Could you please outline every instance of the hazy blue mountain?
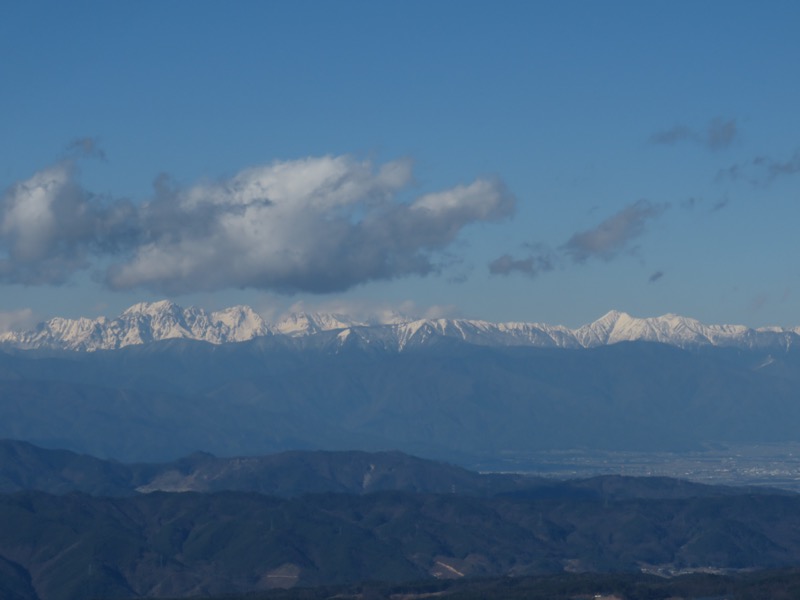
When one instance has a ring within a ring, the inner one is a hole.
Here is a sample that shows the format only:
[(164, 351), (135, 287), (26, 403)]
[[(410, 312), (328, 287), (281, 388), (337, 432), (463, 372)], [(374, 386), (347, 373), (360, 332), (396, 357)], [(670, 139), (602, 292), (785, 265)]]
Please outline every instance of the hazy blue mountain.
[[(0, 439), (0, 493), (35, 490), (56, 494), (63, 494), (76, 491), (97, 495), (121, 496), (160, 491), (187, 492), (247, 491), (287, 497), (311, 493), (341, 493), (362, 494), (388, 490), (433, 493), (452, 493), (486, 496), (517, 491), (524, 492), (535, 486), (543, 486), (549, 490), (554, 484), (548, 480), (509, 474), (479, 474), (454, 465), (414, 457), (398, 452), (371, 453), (356, 451), (325, 452), (321, 451), (293, 451), (261, 456), (223, 458), (200, 452), (174, 461), (159, 463), (120, 463), (60, 449), (45, 449), (26, 442)], [(682, 482), (677, 488), (696, 494), (706, 492), (704, 486)]]
[(442, 336), (437, 343), (397, 352), (362, 344), (334, 345), (338, 335), (333, 331), (310, 336), (263, 336), (242, 343), (216, 345), (190, 340), (171, 340), (92, 353), (39, 351), (0, 352), (0, 436), (127, 461), (162, 461), (204, 450), (220, 456), (265, 454), (294, 449), (359, 450), (393, 450), (465, 464), (479, 457), (557, 448), (594, 448), (628, 450), (686, 450), (708, 442), (754, 443), (796, 440), (800, 415), (800, 351), (790, 348), (779, 353), (708, 346), (689, 351), (661, 343), (626, 342), (586, 349), (481, 346)]

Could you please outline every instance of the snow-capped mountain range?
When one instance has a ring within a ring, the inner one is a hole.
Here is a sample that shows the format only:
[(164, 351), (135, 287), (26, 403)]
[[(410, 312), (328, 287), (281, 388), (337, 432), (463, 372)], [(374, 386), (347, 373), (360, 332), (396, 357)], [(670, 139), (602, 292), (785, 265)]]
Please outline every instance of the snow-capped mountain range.
[(524, 346), (574, 348), (587, 348), (627, 341), (653, 341), (685, 348), (707, 345), (758, 349), (787, 349), (800, 342), (800, 329), (768, 328), (754, 329), (739, 325), (706, 325), (696, 320), (671, 314), (652, 318), (638, 318), (613, 310), (592, 323), (573, 330), (563, 326), (521, 322), (493, 323), (479, 320), (394, 318), (390, 323), (374, 323), (355, 320), (340, 314), (302, 313), (289, 315), (274, 323), (268, 323), (248, 306), (238, 306), (211, 312), (195, 307), (184, 308), (165, 300), (152, 303), (139, 303), (126, 310), (117, 318), (75, 319), (55, 318), (42, 323), (30, 330), (0, 334), (0, 344), (12, 348), (84, 351), (110, 350), (162, 340), (181, 338), (218, 344), (247, 341), (262, 336), (305, 337), (331, 332), (339, 345), (358, 343), (397, 350), (425, 344), (441, 338), (456, 338), (470, 343), (491, 346)]

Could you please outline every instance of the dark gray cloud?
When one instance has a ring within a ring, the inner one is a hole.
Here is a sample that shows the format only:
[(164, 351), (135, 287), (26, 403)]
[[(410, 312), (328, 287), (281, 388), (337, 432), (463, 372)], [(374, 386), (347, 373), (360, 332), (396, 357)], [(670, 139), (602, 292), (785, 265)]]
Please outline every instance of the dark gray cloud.
[(738, 132), (735, 118), (727, 120), (720, 118), (713, 118), (704, 130), (693, 129), (683, 125), (678, 125), (666, 130), (654, 133), (650, 138), (651, 143), (670, 145), (683, 142), (689, 142), (699, 144), (711, 150), (719, 150), (730, 146), (736, 138)]
[[(3, 197), (0, 212), (0, 281), (32, 284), (64, 284), (77, 270), (90, 269), (112, 289), (145, 288), (160, 292), (177, 293), (228, 288), (255, 288), (289, 292), (328, 292), (344, 290), (369, 281), (435, 273), (451, 258), (447, 252), (467, 224), (492, 221), (512, 215), (516, 204), (513, 196), (499, 180), (483, 179), (406, 201), (398, 199), (413, 182), (410, 161), (402, 160), (376, 166), (341, 155), (273, 163), (245, 170), (226, 180), (181, 188), (164, 175), (155, 178), (153, 199), (140, 204), (94, 196), (78, 184), (72, 163), (67, 160), (9, 189)], [(92, 143), (78, 141), (79, 151), (93, 152)]]
[(554, 251), (548, 249), (540, 245), (530, 245), (532, 251), (521, 257), (515, 257), (510, 254), (505, 254), (490, 262), (488, 266), (490, 273), (496, 275), (508, 275), (519, 273), (532, 277), (544, 272), (553, 270), (556, 266), (566, 261), (581, 264), (592, 258), (610, 261), (624, 251), (631, 250), (630, 243), (644, 233), (648, 221), (658, 218), (670, 205), (653, 203), (646, 200), (640, 200), (625, 207), (593, 228), (573, 234), (567, 242)]
[(629, 243), (643, 234), (647, 222), (660, 216), (668, 206), (667, 204), (655, 204), (645, 200), (641, 200), (629, 205), (591, 229), (576, 233), (561, 247), (562, 252), (575, 263), (583, 263), (592, 258), (598, 258), (607, 261), (611, 260), (621, 252), (629, 247)]
[(34, 174), (30, 179), (16, 184), (7, 190), (0, 201), (0, 281), (30, 285), (64, 283), (77, 271), (89, 267), (92, 256), (101, 253), (112, 253), (118, 249), (112, 241), (123, 238), (135, 219), (135, 208), (127, 201), (112, 202), (89, 193), (75, 181), (73, 163), (66, 161)]

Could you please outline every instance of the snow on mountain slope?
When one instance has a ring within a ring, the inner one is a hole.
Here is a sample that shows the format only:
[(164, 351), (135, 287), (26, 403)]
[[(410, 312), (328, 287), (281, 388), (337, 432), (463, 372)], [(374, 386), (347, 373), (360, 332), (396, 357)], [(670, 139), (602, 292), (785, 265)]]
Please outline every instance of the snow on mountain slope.
[(475, 344), (495, 346), (526, 345), (545, 347), (579, 347), (571, 331), (565, 327), (526, 323), (501, 323), (497, 324), (478, 320), (444, 319), (418, 320), (394, 326), (397, 332), (398, 349), (426, 343), (433, 336), (453, 337)]
[(635, 318), (625, 313), (611, 311), (596, 321), (575, 330), (575, 337), (583, 347), (588, 347), (636, 340), (658, 342), (686, 348), (703, 345), (732, 346), (752, 349), (776, 346), (786, 348), (799, 340), (797, 333), (790, 329), (772, 328), (752, 329), (739, 325), (705, 325), (694, 319), (671, 314), (653, 318)]
[(195, 307), (184, 308), (165, 300), (160, 302), (135, 304), (114, 320), (105, 317), (72, 319), (54, 318), (28, 331), (0, 334), (0, 344), (23, 349), (41, 348), (86, 351), (117, 348), (175, 338), (199, 340), (215, 344), (244, 341), (267, 335), (284, 335), (294, 337), (314, 336), (327, 331), (338, 331), (336, 341), (340, 346), (358, 344), (398, 351), (429, 344), (435, 339), (453, 338), (476, 344), (492, 346), (525, 346), (571, 348), (586, 348), (634, 340), (658, 342), (686, 348), (708, 345), (755, 349), (788, 348), (800, 341), (800, 327), (792, 329), (771, 328), (753, 329), (738, 325), (705, 325), (696, 320), (672, 314), (651, 318), (636, 318), (620, 311), (611, 311), (594, 322), (573, 330), (562, 326), (520, 322), (494, 323), (478, 320), (454, 319), (394, 319), (391, 323), (373, 324), (354, 320), (340, 314), (304, 313), (289, 315), (274, 324), (267, 323), (249, 307), (237, 306), (210, 313)]
[(250, 307), (238, 306), (211, 313), (192, 307), (185, 309), (169, 301), (162, 301), (153, 303), (139, 303), (125, 310), (118, 318), (110, 320), (104, 317), (93, 319), (71, 319), (55, 318), (40, 324), (32, 330), (21, 332), (11, 332), (0, 335), (0, 342), (24, 349), (44, 348), (89, 351), (118, 348), (173, 338), (195, 339), (217, 344), (236, 341), (243, 341), (272, 333), (270, 327)]
[(236, 306), (210, 313), (211, 320), (220, 332), (218, 343), (237, 341), (245, 341), (260, 336), (267, 335), (273, 332), (272, 328), (251, 308), (247, 306)]

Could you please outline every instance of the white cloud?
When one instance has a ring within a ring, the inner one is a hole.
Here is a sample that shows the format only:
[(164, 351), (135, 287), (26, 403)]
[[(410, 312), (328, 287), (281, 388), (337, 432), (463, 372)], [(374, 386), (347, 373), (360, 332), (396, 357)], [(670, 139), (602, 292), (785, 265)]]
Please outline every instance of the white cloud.
[(37, 320), (36, 316), (31, 308), (25, 308), (9, 311), (0, 311), (0, 333), (25, 330), (36, 324)]
[(349, 317), (358, 322), (376, 324), (384, 324), (401, 322), (422, 318), (432, 319), (445, 318), (455, 318), (461, 316), (461, 309), (455, 305), (436, 305), (422, 306), (411, 300), (396, 302), (387, 302), (345, 298), (334, 298), (315, 301), (301, 300), (294, 303), (280, 315), (285, 316), (296, 313), (316, 313), (342, 315)]
[(179, 188), (163, 175), (156, 179), (154, 199), (140, 205), (95, 197), (79, 185), (69, 160), (45, 170), (8, 190), (1, 205), (0, 280), (30, 284), (66, 282), (76, 270), (111, 265), (97, 276), (113, 289), (144, 288), (163, 293), (178, 293), (236, 288), (251, 288), (284, 292), (330, 292), (343, 290), (371, 281), (439, 272), (445, 252), (468, 224), (499, 219), (513, 213), (515, 200), (500, 181), (484, 179), (406, 201), (399, 198), (413, 183), (411, 162), (401, 159), (378, 166), (346, 156), (325, 156), (273, 163), (246, 169), (225, 180)]
[(65, 161), (36, 173), (27, 180), (18, 183), (7, 190), (0, 201), (0, 281), (28, 284), (63, 283), (76, 271), (87, 268), (90, 263), (90, 256), (99, 252), (113, 252), (116, 246), (126, 238), (126, 230), (131, 226), (132, 206), (127, 201), (107, 202), (90, 194), (76, 182), (74, 166), (71, 161)]
[(437, 269), (436, 252), (448, 246), (468, 223), (499, 218), (512, 212), (515, 200), (499, 183), (483, 180), (404, 203), (395, 200), (398, 193), (412, 183), (409, 161), (395, 161), (375, 169), (368, 161), (360, 162), (348, 157), (324, 157), (276, 163), (243, 171), (225, 182), (197, 185), (145, 209), (155, 215), (164, 214), (175, 226), (163, 229), (153, 218), (147, 218), (150, 240), (135, 249), (130, 259), (114, 266), (109, 273), (109, 284), (116, 289), (144, 287), (167, 292), (182, 292), (232, 287), (269, 289), (286, 292), (324, 292), (341, 291), (368, 281), (431, 273)]

